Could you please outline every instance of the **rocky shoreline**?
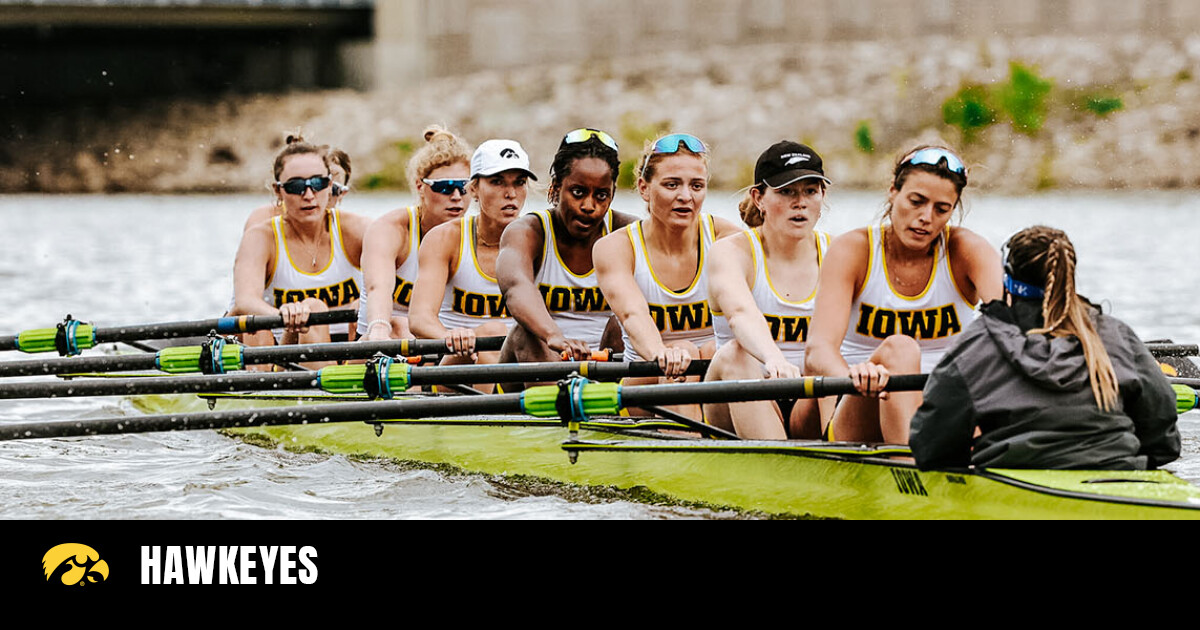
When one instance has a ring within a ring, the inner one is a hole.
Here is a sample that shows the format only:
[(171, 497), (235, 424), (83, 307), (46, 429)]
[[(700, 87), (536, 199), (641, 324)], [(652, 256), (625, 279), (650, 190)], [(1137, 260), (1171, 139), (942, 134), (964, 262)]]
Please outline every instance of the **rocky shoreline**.
[[(300, 128), (309, 139), (345, 148), (354, 159), (354, 183), (360, 188), (403, 188), (403, 164), (428, 123), (443, 123), (473, 144), (495, 136), (517, 139), (530, 151), (537, 169), (545, 170), (563, 132), (588, 125), (612, 131), (622, 144), (622, 160), (635, 160), (645, 138), (665, 129), (692, 131), (711, 144), (713, 185), (733, 189), (748, 185), (758, 151), (785, 136), (810, 143), (825, 155), (828, 172), (842, 188), (885, 188), (895, 153), (914, 143), (941, 139), (959, 147), (972, 165), (973, 181), (983, 189), (1019, 193), (1048, 189), (1167, 189), (1200, 187), (1200, 35), (1174, 41), (1131, 36), (1096, 40), (1048, 37), (970, 42), (944, 39), (898, 42), (855, 42), (703, 49), (648, 58), (637, 56), (579, 66), (557, 66), (439, 78), (408, 92), (328, 92), (284, 95), (237, 96), (28, 112), (8, 122), (10, 139), (0, 151), (0, 184), (6, 192), (83, 193), (122, 192), (240, 192), (262, 190), (270, 178), (270, 166), (286, 132)], [(1032, 69), (1048, 84), (1043, 122), (1036, 133), (1025, 132), (1001, 116), (967, 143), (960, 130), (944, 121), (943, 105), (964, 87), (1000, 88), (1009, 80), (1013, 62)], [(1102, 95), (1120, 106), (1099, 113), (1080, 106), (1089, 95)]]

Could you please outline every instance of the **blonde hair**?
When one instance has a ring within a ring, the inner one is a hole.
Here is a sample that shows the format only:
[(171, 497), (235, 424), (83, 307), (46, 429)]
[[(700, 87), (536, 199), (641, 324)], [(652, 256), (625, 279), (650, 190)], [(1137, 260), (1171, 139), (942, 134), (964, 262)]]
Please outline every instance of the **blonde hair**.
[(426, 144), (416, 151), (409, 161), (406, 170), (407, 181), (415, 188), (415, 184), (421, 180), (428, 177), (431, 172), (440, 168), (461, 163), (469, 165), (471, 160), (471, 149), (463, 140), (440, 125), (431, 125), (422, 133)]
[(1091, 386), (1097, 405), (1104, 411), (1113, 411), (1118, 399), (1118, 385), (1116, 373), (1093, 320), (1098, 309), (1076, 293), (1075, 276), (1077, 258), (1073, 245), (1065, 233), (1060, 230), (1043, 226), (1036, 226), (1021, 231), (1009, 240), (1007, 246), (1009, 252), (1006, 270), (1014, 279), (1044, 288), (1045, 293), (1042, 304), (1043, 328), (1028, 331), (1028, 334), (1043, 334), (1057, 337), (1076, 336), (1080, 341), (1088, 369)]

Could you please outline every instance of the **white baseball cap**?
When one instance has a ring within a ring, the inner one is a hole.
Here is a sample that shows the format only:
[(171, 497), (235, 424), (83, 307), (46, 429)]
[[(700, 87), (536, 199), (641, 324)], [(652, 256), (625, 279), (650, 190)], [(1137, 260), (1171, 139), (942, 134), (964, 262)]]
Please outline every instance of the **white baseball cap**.
[(486, 141), (477, 148), (471, 160), (471, 178), (485, 177), (510, 170), (518, 170), (523, 172), (536, 182), (537, 178), (531, 169), (529, 156), (518, 142), (511, 140), (494, 139)]

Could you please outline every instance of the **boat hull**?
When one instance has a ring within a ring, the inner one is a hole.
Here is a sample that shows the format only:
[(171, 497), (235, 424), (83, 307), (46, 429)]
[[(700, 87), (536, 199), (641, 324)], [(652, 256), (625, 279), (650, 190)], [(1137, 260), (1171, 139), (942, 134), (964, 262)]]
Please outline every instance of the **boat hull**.
[[(677, 502), (788, 516), (859, 519), (1200, 519), (1200, 488), (1163, 471), (920, 471), (905, 460), (906, 448), (812, 442), (737, 442), (685, 439), (619, 439), (614, 428), (628, 428), (627, 422), (589, 424), (570, 442), (568, 430), (557, 421), (510, 417), (456, 418), (383, 422), (381, 435), (367, 422), (256, 428), (230, 431), (249, 439), (265, 439), (295, 449), (450, 466), (473, 473), (528, 477), (581, 486), (614, 487), (640, 495), (665, 496)], [(167, 404), (176, 412), (182, 403), (180, 397), (145, 397), (137, 406), (160, 413)], [(292, 404), (237, 401), (236, 405)]]

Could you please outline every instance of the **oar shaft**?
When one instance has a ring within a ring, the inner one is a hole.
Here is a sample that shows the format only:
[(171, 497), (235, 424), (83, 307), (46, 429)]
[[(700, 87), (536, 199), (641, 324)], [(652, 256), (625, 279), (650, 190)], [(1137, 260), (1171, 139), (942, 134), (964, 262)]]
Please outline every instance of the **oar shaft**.
[[(9, 382), (0, 384), (0, 399), (51, 398), (195, 393), (240, 392), (264, 390), (305, 390), (323, 386), (321, 371), (277, 373), (240, 373), (217, 375), (172, 376), (41, 382)], [(631, 376), (662, 376), (657, 363), (649, 362), (612, 364), (595, 362), (581, 363), (548, 363), (420, 367), (410, 368), (409, 386), (453, 384), (466, 385), (512, 382), (546, 382), (559, 380), (578, 373), (596, 380), (616, 380)], [(690, 374), (702, 374), (708, 364), (697, 360), (689, 370)]]
[[(0, 440), (76, 437), (94, 435), (288, 425), (337, 423), (357, 421), (368, 422), (393, 419), (524, 413), (526, 402), (522, 393), (471, 397), (428, 398), (329, 405), (301, 406), (202, 413), (161, 415), (45, 422), (0, 423)], [(811, 378), (768, 381), (740, 381), (631, 387), (621, 389), (622, 404), (627, 407), (643, 407), (659, 404), (742, 402), (753, 400), (799, 398), (852, 394), (855, 390), (850, 379)], [(893, 391), (921, 389), (926, 377), (922, 375), (893, 377), (887, 389)]]
[[(442, 355), (447, 353), (445, 341), (440, 339), (427, 340), (392, 340), (371, 342), (333, 343), (282, 346), (246, 347), (241, 351), (245, 365), (261, 365), (282, 363), (343, 361), (368, 359), (378, 354), (389, 356), (409, 356)], [(0, 377), (33, 376), (151, 370), (159, 369), (157, 361), (159, 353), (140, 355), (92, 356), (65, 358), (28, 359), (0, 362)], [(477, 339), (477, 348), (481, 351), (498, 351), (504, 343), (505, 337), (490, 337)]]
[[(798, 379), (782, 379), (758, 381), (733, 381), (690, 383), (667, 386), (622, 388), (621, 401), (625, 407), (661, 406), (703, 403), (730, 403), (777, 399), (781, 400), (817, 398), (844, 395), (853, 395), (858, 392), (850, 378), (835, 378), (813, 377)], [(927, 375), (892, 375), (886, 391), (918, 391), (924, 388)]]
[[(222, 335), (230, 335), (284, 327), (283, 316), (233, 316), (211, 319), (99, 328), (94, 328), (92, 341), (96, 344), (154, 339), (169, 339), (205, 335), (212, 331)], [(309, 316), (309, 325), (327, 325), (337, 323), (349, 323), (358, 320), (354, 310), (337, 309), (325, 312), (313, 313)], [(22, 349), (19, 343), (21, 335), (0, 336), (0, 350), (17, 350)], [(25, 347), (26, 351), (45, 351), (44, 349), (32, 350)]]
[(376, 421), (409, 417), (445, 417), (469, 415), (520, 413), (521, 397), (518, 393), (503, 396), (431, 398), (389, 402), (355, 403), (301, 407), (287, 407), (202, 413), (157, 415), (33, 423), (0, 424), (0, 440), (56, 438), (134, 433), (243, 428), (248, 427)]
[(1155, 358), (1179, 357), (1189, 357), (1200, 356), (1200, 346), (1192, 344), (1147, 344), (1147, 347)]

